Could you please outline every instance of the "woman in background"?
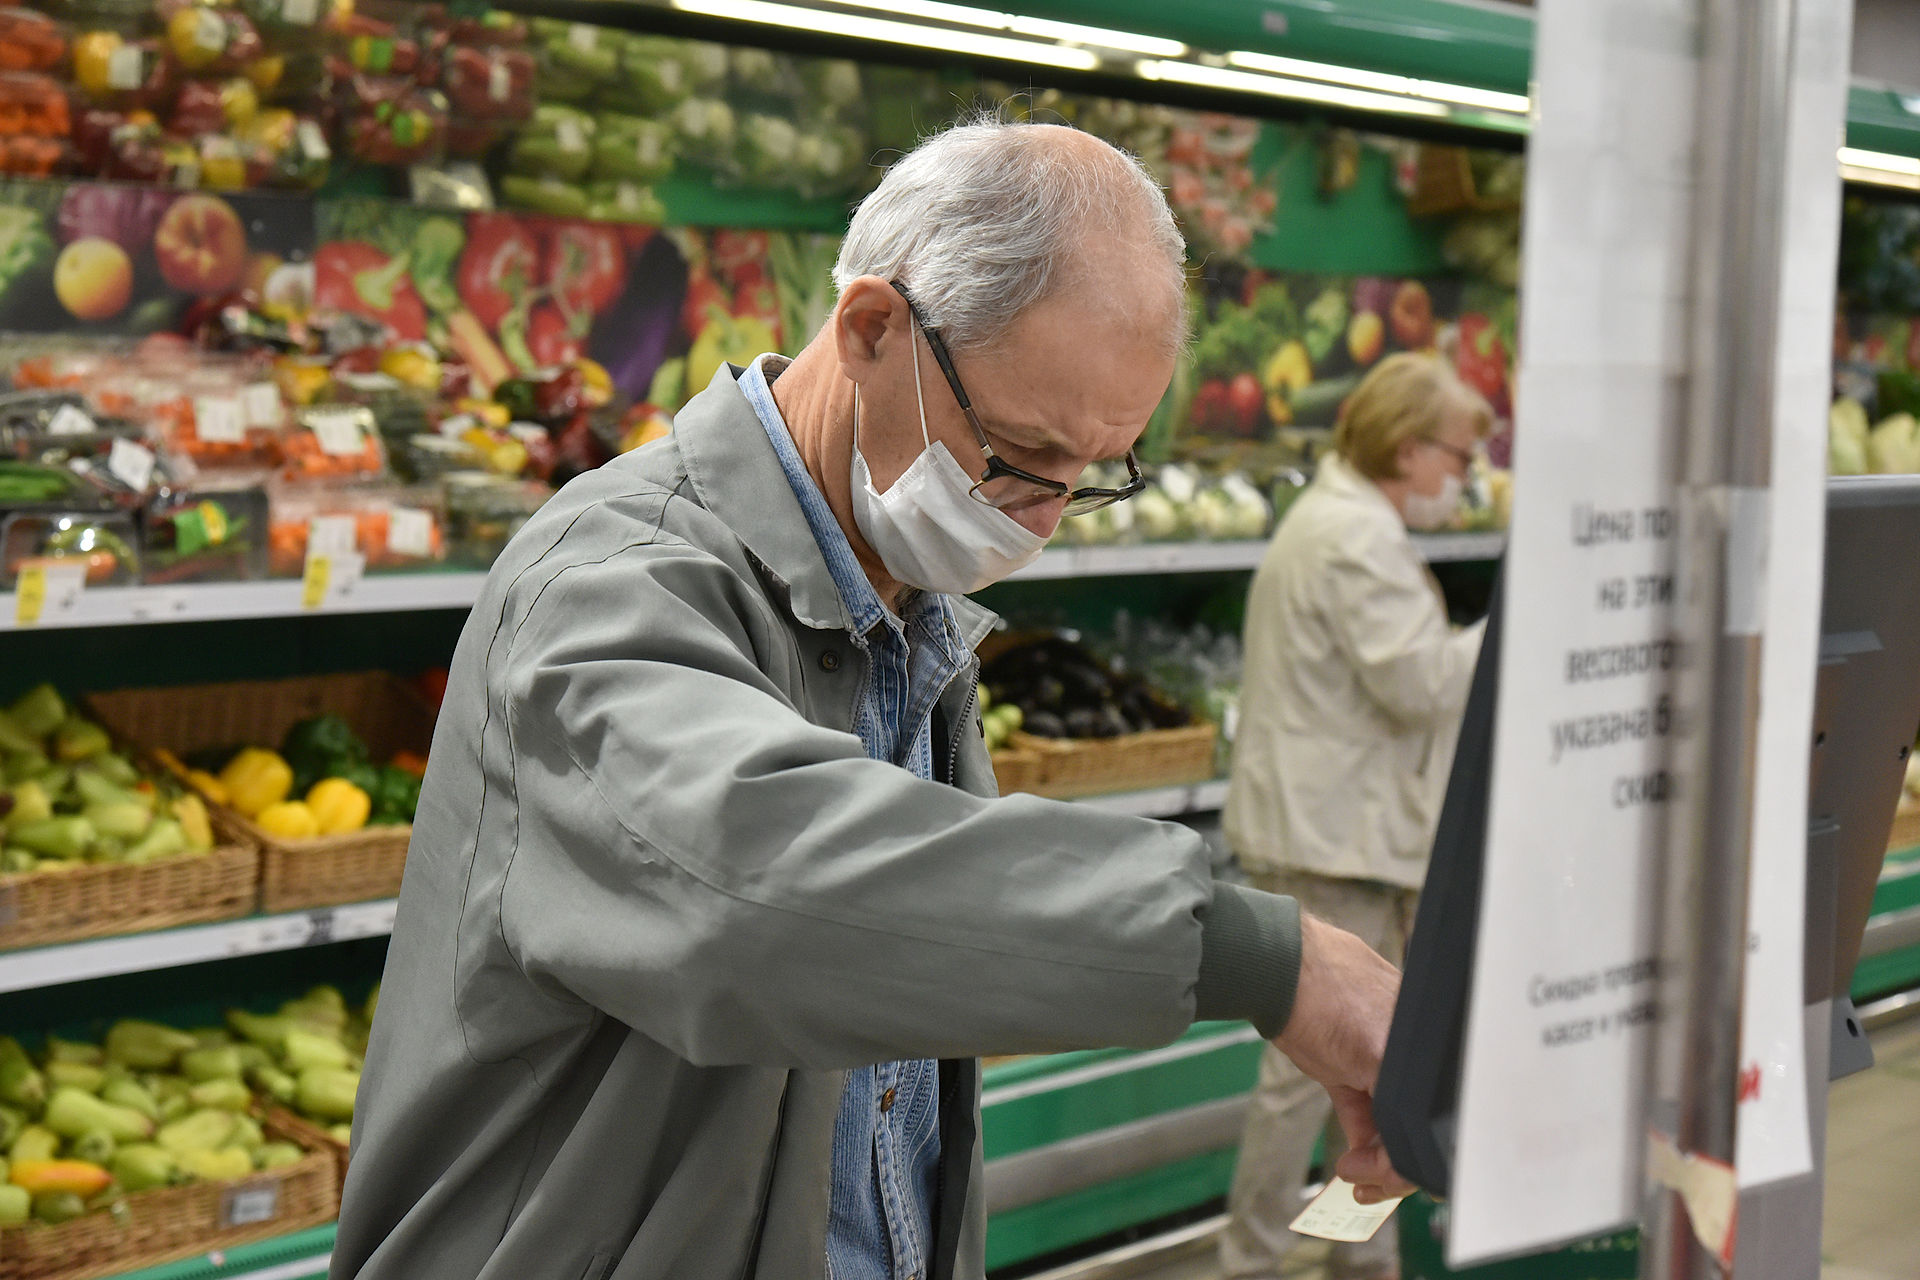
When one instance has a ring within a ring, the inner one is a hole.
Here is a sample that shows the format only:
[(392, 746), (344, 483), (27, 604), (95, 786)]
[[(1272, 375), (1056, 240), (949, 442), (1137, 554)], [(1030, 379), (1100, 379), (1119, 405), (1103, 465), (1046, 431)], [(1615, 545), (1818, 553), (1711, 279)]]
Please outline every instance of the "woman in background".
[[(1344, 405), (1330, 454), (1282, 522), (1253, 580), (1245, 624), (1245, 672), (1225, 826), (1228, 843), (1255, 886), (1296, 897), (1303, 909), (1355, 933), (1396, 965), (1402, 961), (1483, 629), (1452, 630), (1437, 586), (1408, 532), (1443, 527), (1454, 517), (1479, 443), (1492, 429), (1490, 408), (1436, 357), (1409, 353), (1384, 360)], [(1220, 1256), (1229, 1280), (1273, 1280), (1298, 1240), (1287, 1228), (1303, 1206), (1301, 1195), (1317, 1137), (1326, 1134), (1328, 1168), (1343, 1150), (1327, 1094), (1270, 1047), (1265, 1053), (1244, 1134)], [(1328, 1280), (1395, 1280), (1399, 1273), (1393, 1233), (1385, 1229), (1367, 1244), (1333, 1246)]]

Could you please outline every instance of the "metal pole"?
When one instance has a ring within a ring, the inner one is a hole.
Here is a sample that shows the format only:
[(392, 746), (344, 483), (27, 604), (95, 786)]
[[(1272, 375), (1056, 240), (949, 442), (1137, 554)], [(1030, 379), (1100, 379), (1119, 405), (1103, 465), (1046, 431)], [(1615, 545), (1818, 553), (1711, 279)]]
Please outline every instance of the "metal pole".
[[(1794, 0), (1700, 0), (1702, 62), (1696, 157), (1699, 180), (1693, 224), (1693, 334), (1678, 496), (1680, 631), (1688, 655), (1674, 688), (1679, 727), (1674, 756), (1682, 791), (1670, 817), (1661, 897), (1662, 1017), (1652, 1039), (1650, 1123), (1683, 1153), (1733, 1165), (1761, 655), (1758, 580), (1764, 571), (1785, 212)], [(1640, 1267), (1643, 1280), (1702, 1280), (1723, 1274), (1717, 1256), (1699, 1242), (1678, 1193), (1654, 1183), (1649, 1188)]]

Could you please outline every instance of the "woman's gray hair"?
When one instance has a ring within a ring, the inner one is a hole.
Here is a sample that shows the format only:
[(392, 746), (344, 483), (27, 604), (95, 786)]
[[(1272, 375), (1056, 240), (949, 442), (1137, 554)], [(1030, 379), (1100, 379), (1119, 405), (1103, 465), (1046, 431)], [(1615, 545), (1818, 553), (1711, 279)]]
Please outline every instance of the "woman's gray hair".
[(894, 164), (854, 214), (832, 275), (837, 289), (866, 274), (901, 282), (927, 322), (956, 350), (991, 344), (1025, 310), (1075, 281), (1086, 240), (1103, 232), (1139, 238), (1152, 260), (1142, 271), (1161, 270), (1171, 308), (1168, 347), (1179, 350), (1186, 338), (1185, 245), (1161, 189), (1139, 160), (1113, 147), (1064, 146), (1055, 126), (1007, 122), (990, 116), (967, 121), (930, 137)]

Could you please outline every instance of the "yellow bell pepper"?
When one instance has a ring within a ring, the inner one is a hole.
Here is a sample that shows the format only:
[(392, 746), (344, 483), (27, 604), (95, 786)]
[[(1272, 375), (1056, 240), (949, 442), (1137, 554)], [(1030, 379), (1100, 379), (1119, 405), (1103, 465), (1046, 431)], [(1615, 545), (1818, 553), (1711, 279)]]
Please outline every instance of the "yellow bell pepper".
[(305, 803), (298, 801), (283, 801), (270, 805), (253, 817), (261, 829), (272, 835), (288, 839), (310, 838), (320, 834), (320, 828), (314, 813)]
[(218, 779), (228, 791), (232, 807), (248, 817), (254, 817), (285, 799), (291, 790), (293, 780), (291, 767), (276, 753), (260, 748), (247, 748), (238, 753), (221, 772)]
[(383, 352), (379, 362), (380, 371), (408, 386), (419, 390), (437, 391), (442, 380), (442, 365), (437, 357), (417, 347), (399, 347)]
[(204, 770), (193, 769), (186, 772), (185, 781), (206, 800), (216, 804), (231, 805), (231, 796), (227, 788), (220, 779)]
[(342, 778), (326, 778), (315, 784), (307, 794), (305, 803), (312, 812), (320, 834), (329, 835), (355, 831), (365, 826), (371, 812), (371, 798), (362, 788)]

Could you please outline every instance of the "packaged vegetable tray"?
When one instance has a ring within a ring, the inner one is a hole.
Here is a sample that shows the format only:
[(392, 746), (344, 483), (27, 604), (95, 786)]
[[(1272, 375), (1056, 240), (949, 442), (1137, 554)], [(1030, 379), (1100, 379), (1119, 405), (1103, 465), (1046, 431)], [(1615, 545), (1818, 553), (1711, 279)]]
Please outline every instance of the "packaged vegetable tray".
[(205, 1181), (129, 1194), (118, 1201), (118, 1211), (94, 1211), (60, 1224), (35, 1223), (0, 1229), (0, 1280), (96, 1280), (322, 1225), (338, 1215), (339, 1189), (334, 1158), (268, 1115), (260, 1123), (268, 1136), (298, 1144), (308, 1153), (297, 1162), (230, 1181)]
[[(388, 673), (370, 672), (121, 691), (92, 695), (90, 709), (110, 729), (151, 753), (162, 751), (189, 759), (208, 750), (248, 746), (275, 747), (301, 722), (325, 714), (340, 717), (365, 744), (373, 760), (386, 761), (407, 752), (424, 759), (431, 742), (434, 716), (411, 686)], [(274, 835), (230, 807), (213, 805), (261, 851), (261, 909), (274, 913), (397, 895), (412, 825), (372, 825), (344, 833), (295, 839)]]

